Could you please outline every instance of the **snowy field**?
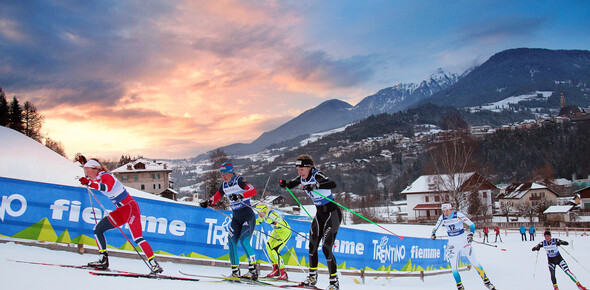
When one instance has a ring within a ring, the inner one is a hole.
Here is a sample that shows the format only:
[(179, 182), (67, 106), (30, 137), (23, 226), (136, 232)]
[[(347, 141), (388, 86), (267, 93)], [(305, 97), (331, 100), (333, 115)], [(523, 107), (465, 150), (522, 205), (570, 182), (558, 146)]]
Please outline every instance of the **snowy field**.
[[(274, 288), (270, 287), (222, 282), (205, 278), (198, 282), (177, 281), (119, 277), (101, 277), (90, 275), (87, 270), (56, 267), (18, 263), (10, 260), (19, 260), (80, 265), (96, 259), (96, 255), (66, 252), (8, 242), (0, 244), (0, 265), (1, 289), (65, 289), (73, 287), (89, 290), (94, 289), (201, 289), (205, 287), (214, 287), (218, 290), (233, 289), (249, 289), (255, 287)], [(522, 242), (518, 233), (509, 231), (507, 236), (503, 236), (504, 243), (493, 243), (494, 236), (490, 235), (493, 247), (475, 243), (474, 247), (477, 257), (497, 289), (552, 289), (544, 250), (540, 251), (535, 269), (536, 253), (529, 250), (542, 238), (537, 235), (535, 242)], [(428, 289), (435, 290), (456, 289), (451, 273), (426, 277), (423, 281), (416, 277), (375, 278), (367, 277), (364, 284), (356, 284), (351, 276), (340, 276), (341, 289), (375, 290), (380, 289)], [(216, 267), (163, 262), (164, 274), (182, 276), (179, 271), (209, 275), (229, 274), (230, 269), (226, 267)], [(570, 245), (564, 248), (578, 261), (586, 264), (590, 259), (590, 237), (566, 237), (562, 235), (560, 238), (569, 241)], [(141, 260), (115, 257), (110, 257), (111, 268), (115, 269), (145, 273), (146, 267)], [(431, 226), (402, 225), (385, 225), (388, 229), (399, 235), (420, 236), (429, 236)], [(562, 255), (583, 285), (590, 285), (590, 273), (587, 269), (589, 265), (581, 265), (561, 249)], [(486, 289), (475, 270), (460, 272), (466, 289)], [(556, 276), (561, 290), (578, 289), (562, 271), (558, 269)], [(303, 280), (305, 276), (301, 270), (289, 270), (290, 280)], [(325, 289), (328, 285), (327, 274), (320, 274), (318, 286)], [(380, 229), (372, 225), (357, 225), (356, 228), (379, 231)], [(324, 258), (320, 251), (320, 262)], [(268, 271), (262, 271), (263, 276)]]

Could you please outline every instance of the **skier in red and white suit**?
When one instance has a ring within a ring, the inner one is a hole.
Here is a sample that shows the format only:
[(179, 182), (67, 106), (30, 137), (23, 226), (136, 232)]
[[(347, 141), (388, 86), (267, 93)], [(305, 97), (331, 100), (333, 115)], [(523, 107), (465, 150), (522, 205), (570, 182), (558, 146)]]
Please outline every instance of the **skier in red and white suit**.
[(153, 273), (161, 273), (163, 270), (156, 260), (152, 249), (148, 242), (143, 238), (142, 233), (141, 216), (138, 204), (127, 191), (122, 183), (111, 173), (96, 159), (91, 159), (84, 164), (84, 171), (86, 176), (79, 179), (80, 183), (94, 189), (98, 190), (115, 204), (117, 208), (109, 214), (106, 214), (94, 228), (94, 232), (99, 250), (99, 261), (87, 263), (89, 266), (101, 269), (107, 269), (109, 265), (108, 260), (107, 245), (104, 233), (109, 230), (128, 224), (131, 235), (135, 243), (140, 246), (143, 251), (148, 258), (149, 264)]

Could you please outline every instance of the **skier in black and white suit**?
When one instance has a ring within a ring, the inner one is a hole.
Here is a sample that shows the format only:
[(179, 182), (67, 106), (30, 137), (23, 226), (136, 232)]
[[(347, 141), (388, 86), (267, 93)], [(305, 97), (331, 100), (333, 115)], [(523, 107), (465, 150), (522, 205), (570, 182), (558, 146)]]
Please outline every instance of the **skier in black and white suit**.
[(317, 211), (312, 223), (310, 230), (309, 253), (309, 274), (305, 281), (300, 284), (304, 286), (315, 286), (317, 282), (317, 271), (318, 261), (317, 250), (319, 246), (319, 242), (323, 237), (323, 243), (322, 250), (325, 256), (330, 276), (328, 290), (335, 290), (339, 289), (339, 283), (337, 273), (337, 263), (332, 251), (342, 218), (342, 214), (338, 206), (321, 195), (333, 200), (333, 195), (331, 189), (336, 188), (336, 183), (331, 180), (315, 167), (313, 159), (308, 155), (301, 155), (297, 157), (296, 166), (298, 172), (298, 176), (290, 181), (280, 180), (279, 185), (284, 188), (293, 188), (299, 185), (302, 185), (304, 192), (312, 198)]
[(557, 238), (551, 238), (551, 234), (550, 231), (545, 231), (544, 234), (545, 240), (541, 242), (531, 249), (534, 251), (539, 251), (542, 246), (545, 250), (548, 258), (548, 264), (551, 277), (551, 280), (553, 284), (554, 290), (558, 290), (557, 279), (556, 281), (555, 270), (556, 266), (562, 267), (562, 269), (578, 287), (581, 290), (587, 290), (577, 279), (571, 271), (565, 261), (562, 257), (559, 251), (559, 245), (566, 245), (570, 244), (566, 241), (561, 240)]

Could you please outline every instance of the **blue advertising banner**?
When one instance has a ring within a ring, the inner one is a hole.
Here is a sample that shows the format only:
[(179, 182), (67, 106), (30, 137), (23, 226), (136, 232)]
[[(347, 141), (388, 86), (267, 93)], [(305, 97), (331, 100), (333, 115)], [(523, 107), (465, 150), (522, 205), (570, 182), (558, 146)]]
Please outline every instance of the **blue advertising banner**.
[[(10, 237), (59, 242), (84, 244), (95, 246), (92, 230), (96, 222), (106, 214), (85, 188), (58, 185), (4, 178), (0, 177), (0, 235)], [(227, 227), (231, 219), (223, 214), (196, 206), (164, 201), (135, 197), (141, 209), (144, 237), (152, 246), (154, 253), (188, 257), (228, 260)], [(409, 237), (400, 238), (396, 236), (346, 228), (340, 228), (333, 250), (340, 269), (358, 269), (388, 271), (413, 271), (446, 269), (450, 267), (444, 255), (448, 241)], [(282, 253), (286, 264), (291, 265), (305, 265), (308, 258), (308, 239), (294, 233)], [(268, 224), (258, 225), (252, 241), (258, 260), (265, 262), (264, 244), (270, 239), (259, 231), (269, 234), (273, 231)], [(118, 230), (110, 230), (106, 235), (109, 248), (132, 250), (134, 245), (130, 245)], [(286, 219), (293, 231), (308, 235), (310, 222)], [(92, 191), (107, 210), (114, 210), (115, 206), (98, 191)], [(245, 253), (240, 248), (239, 253), (243, 255), (242, 260), (246, 261)], [(320, 267), (324, 260), (320, 250)], [(231, 211), (223, 211), (226, 215), (231, 215)], [(130, 237), (129, 232), (123, 231)]]

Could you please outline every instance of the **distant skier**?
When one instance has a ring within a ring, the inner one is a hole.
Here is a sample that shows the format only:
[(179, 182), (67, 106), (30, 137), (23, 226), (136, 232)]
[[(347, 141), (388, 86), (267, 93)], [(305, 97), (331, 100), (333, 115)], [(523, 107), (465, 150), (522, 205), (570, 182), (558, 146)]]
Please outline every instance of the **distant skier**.
[[(445, 203), (441, 207), (443, 213), (439, 218), (434, 228), (433, 227), (431, 238), (436, 240), (436, 231), (441, 225), (445, 226), (449, 237), (448, 244), (448, 253), (453, 275), (456, 281), (457, 289), (462, 290), (464, 289), (458, 270), (458, 264), (461, 254), (465, 255), (479, 274), (483, 281), (485, 286), (489, 289), (495, 290), (494, 286), (486, 275), (484, 270), (476, 258), (472, 248), (473, 235), (475, 231), (475, 225), (464, 214), (452, 210), (451, 204)], [(470, 228), (470, 232), (465, 235), (464, 224), (468, 225)]]
[[(239, 277), (257, 280), (258, 276), (255, 253), (250, 244), (256, 222), (256, 216), (250, 206), (250, 198), (256, 194), (257, 190), (242, 177), (234, 173), (234, 169), (231, 163), (225, 161), (220, 168), (220, 173), (224, 182), (221, 185), (216, 193), (210, 198), (201, 202), (201, 207), (206, 208), (217, 203), (224, 195), (228, 198), (233, 214), (232, 220), (229, 229), (228, 239), (229, 241), (230, 259), (232, 270), (232, 277), (240, 278)], [(248, 257), (249, 265), (249, 270), (247, 274), (240, 276), (238, 248), (238, 242), (240, 242), (244, 248)]]
[(499, 226), (495, 226), (494, 228), (495, 236), (495, 241), (496, 243), (499, 237), (501, 243), (502, 242), (503, 242), (501, 237), (500, 230)]
[(104, 195), (108, 197), (116, 206), (117, 208), (104, 217), (95, 225), (94, 230), (95, 237), (99, 251), (99, 261), (88, 263), (88, 266), (94, 267), (98, 269), (107, 269), (109, 266), (106, 239), (104, 233), (109, 230), (128, 224), (131, 235), (137, 245), (139, 245), (147, 257), (152, 273), (159, 273), (164, 272), (162, 268), (157, 262), (152, 249), (148, 242), (143, 238), (142, 233), (141, 214), (138, 204), (126, 190), (123, 184), (96, 159), (91, 159), (86, 162), (79, 158), (84, 167), (85, 177), (78, 179), (81, 184), (100, 191)]
[(489, 229), (486, 225), (483, 230), (484, 235), (483, 240), (484, 244), (487, 241), (489, 244)]
[(316, 207), (316, 215), (312, 222), (310, 230), (309, 253), (309, 276), (300, 284), (304, 286), (314, 286), (317, 284), (318, 272), (317, 274), (318, 260), (317, 250), (322, 239), (323, 243), (322, 250), (326, 259), (327, 264), (330, 275), (328, 290), (335, 290), (339, 289), (339, 283), (337, 273), (337, 264), (333, 252), (333, 248), (338, 230), (342, 219), (342, 214), (338, 206), (327, 199), (314, 192), (315, 191), (328, 198), (333, 199), (332, 189), (336, 187), (336, 183), (330, 179), (322, 172), (316, 168), (313, 159), (308, 155), (298, 155), (295, 166), (296, 165), (298, 176), (290, 181), (280, 180), (279, 185), (283, 188), (293, 188), (301, 184), (305, 193), (311, 197)]
[(557, 280), (555, 274), (555, 269), (557, 265), (564, 271), (577, 286), (581, 290), (586, 290), (587, 288), (581, 285), (581, 284), (570, 270), (566, 262), (562, 257), (559, 251), (559, 245), (568, 245), (569, 243), (565, 241), (561, 240), (557, 238), (551, 238), (551, 234), (550, 231), (545, 231), (544, 236), (545, 240), (541, 242), (531, 249), (534, 251), (539, 251), (542, 246), (545, 250), (548, 258), (548, 264), (551, 277), (551, 280), (553, 284), (554, 290), (558, 290)]
[(270, 259), (273, 264), (273, 270), (266, 277), (276, 277), (280, 280), (288, 280), (288, 276), (285, 270), (285, 265), (280, 253), (280, 252), (285, 246), (291, 237), (292, 233), (287, 222), (275, 211), (270, 209), (265, 203), (260, 203), (256, 205), (259, 218), (258, 217), (255, 224), (259, 224), (264, 221), (273, 227), (273, 230), (266, 245), (266, 249)]

